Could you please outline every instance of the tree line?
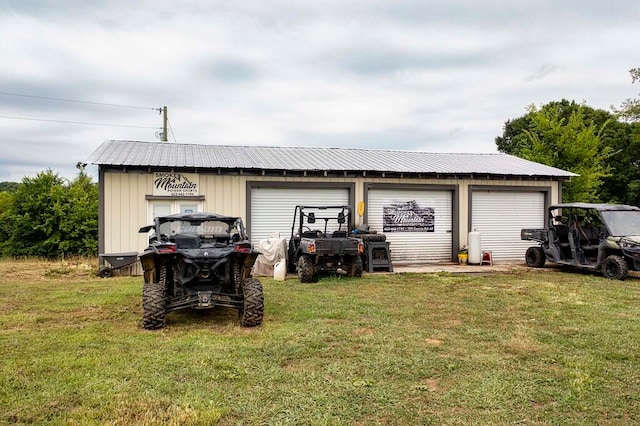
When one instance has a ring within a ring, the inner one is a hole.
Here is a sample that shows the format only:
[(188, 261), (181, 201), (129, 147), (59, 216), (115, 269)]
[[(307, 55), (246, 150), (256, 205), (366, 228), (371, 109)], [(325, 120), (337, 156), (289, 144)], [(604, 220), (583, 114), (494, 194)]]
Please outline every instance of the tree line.
[(37, 256), (46, 258), (73, 255), (96, 256), (98, 248), (98, 193), (97, 186), (88, 175), (82, 171), (70, 182), (51, 170), (46, 170), (33, 178), (25, 177), (21, 183), (5, 182), (0, 183), (0, 256)]
[[(528, 107), (524, 116), (506, 121), (501, 136), (496, 137), (495, 142), (499, 151), (579, 174), (563, 184), (563, 202), (601, 202), (640, 205), (640, 99), (626, 99), (619, 108), (613, 108), (610, 112), (563, 99), (538, 107), (532, 105)], [(640, 68), (630, 70), (633, 83), (640, 81)]]

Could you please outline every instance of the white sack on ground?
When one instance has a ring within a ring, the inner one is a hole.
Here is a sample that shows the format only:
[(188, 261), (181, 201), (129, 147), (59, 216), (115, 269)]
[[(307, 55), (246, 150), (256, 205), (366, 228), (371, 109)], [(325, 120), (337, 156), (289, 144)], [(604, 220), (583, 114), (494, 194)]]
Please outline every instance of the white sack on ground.
[(257, 250), (261, 253), (257, 258), (253, 268), (253, 275), (260, 276), (273, 276), (274, 272), (274, 265), (281, 260), (286, 260), (286, 240), (277, 238), (268, 238), (258, 242)]

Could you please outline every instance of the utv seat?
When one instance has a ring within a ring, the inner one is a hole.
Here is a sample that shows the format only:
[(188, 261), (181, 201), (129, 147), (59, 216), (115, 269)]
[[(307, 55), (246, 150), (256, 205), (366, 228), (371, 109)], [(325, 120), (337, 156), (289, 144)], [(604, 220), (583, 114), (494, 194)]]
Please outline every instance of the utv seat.
[(581, 234), (581, 243), (584, 244), (594, 245), (598, 245), (600, 241), (600, 232), (597, 228), (591, 227), (583, 227)]
[(347, 236), (347, 231), (334, 231), (332, 235), (333, 238), (346, 238)]
[(569, 241), (568, 237), (569, 233), (569, 228), (567, 225), (563, 224), (556, 224), (558, 225), (554, 225), (555, 231), (556, 229), (556, 234), (558, 241), (558, 243), (561, 248), (568, 247), (569, 247)]
[(597, 228), (591, 227), (582, 227), (578, 229), (580, 244), (585, 252), (590, 252), (597, 251), (599, 247), (600, 241), (600, 232)]

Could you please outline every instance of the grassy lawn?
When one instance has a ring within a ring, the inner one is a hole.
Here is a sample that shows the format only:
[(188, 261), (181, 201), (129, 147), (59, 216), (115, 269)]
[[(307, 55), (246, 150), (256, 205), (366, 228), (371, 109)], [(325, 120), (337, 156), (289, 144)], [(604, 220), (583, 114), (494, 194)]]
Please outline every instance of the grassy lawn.
[(361, 279), (325, 278), (316, 284), (302, 285), (292, 276), (284, 282), (262, 279), (265, 290), (265, 323), (257, 329), (240, 328), (234, 310), (186, 311), (169, 314), (167, 329), (151, 332), (140, 328), (141, 277), (98, 278), (74, 264), (0, 261), (0, 424), (197, 424), (358, 425), (381, 424), (640, 424), (640, 279), (634, 276), (620, 283), (594, 275), (558, 271), (550, 268), (477, 276), (457, 274), (369, 274)]

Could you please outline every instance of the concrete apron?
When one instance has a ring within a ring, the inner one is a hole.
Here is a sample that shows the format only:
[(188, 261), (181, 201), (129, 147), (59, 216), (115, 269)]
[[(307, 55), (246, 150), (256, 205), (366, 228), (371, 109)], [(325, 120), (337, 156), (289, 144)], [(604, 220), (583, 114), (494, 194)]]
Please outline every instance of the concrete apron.
[(507, 272), (528, 268), (525, 263), (521, 261), (514, 261), (512, 262), (494, 262), (493, 265), (470, 265), (472, 264), (461, 265), (457, 263), (447, 263), (417, 264), (393, 264), (394, 273), (433, 273), (437, 272), (466, 273), (470, 274), (477, 273), (484, 273)]

